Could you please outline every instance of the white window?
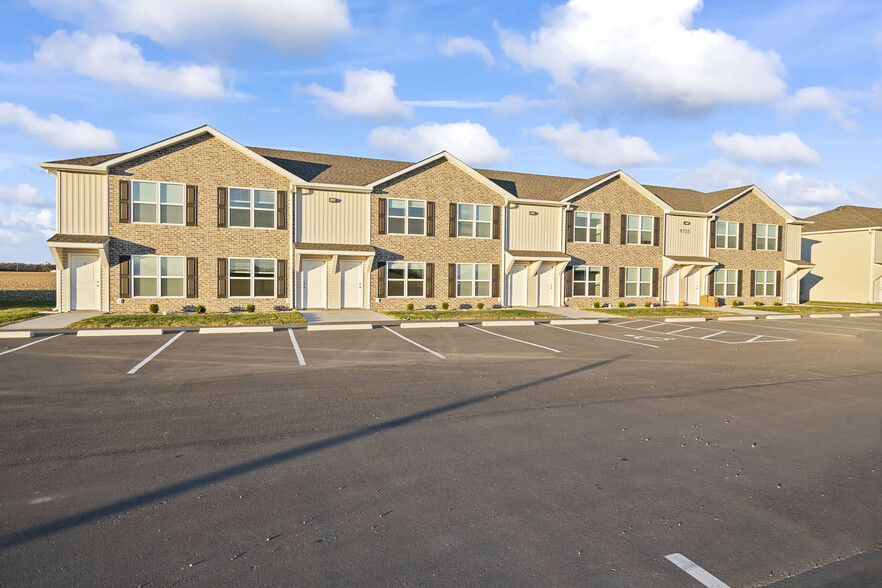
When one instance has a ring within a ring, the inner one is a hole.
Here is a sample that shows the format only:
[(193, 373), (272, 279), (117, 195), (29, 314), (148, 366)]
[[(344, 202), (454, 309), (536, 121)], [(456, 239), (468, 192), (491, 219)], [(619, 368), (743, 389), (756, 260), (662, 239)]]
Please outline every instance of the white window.
[(228, 191), (229, 197), (229, 227), (260, 228), (275, 228), (275, 206), (276, 192), (272, 190), (230, 187)]
[(132, 221), (138, 223), (151, 223), (184, 225), (185, 184), (144, 181), (133, 180), (132, 185)]
[(426, 211), (426, 201), (420, 200), (390, 199), (387, 200), (387, 234), (416, 235), (425, 235)]
[(738, 270), (728, 269), (719, 269), (714, 271), (714, 296), (725, 297), (737, 296), (738, 286), (737, 282), (738, 278)]
[(772, 270), (755, 270), (755, 296), (776, 296), (776, 292), (777, 272)]
[(491, 205), (471, 204), (457, 204), (457, 237), (492, 238), (492, 219), (493, 211)]
[(389, 262), (387, 265), (387, 278), (386, 289), (388, 297), (425, 297), (425, 263), (409, 262)]
[(776, 251), (778, 248), (778, 225), (764, 224), (756, 224), (756, 230), (755, 241), (757, 250), (763, 250)]
[(456, 269), (456, 291), (458, 297), (489, 297), (491, 294), (492, 264), (457, 264)]
[(601, 296), (602, 290), (602, 268), (590, 266), (578, 266), (573, 268), (573, 296)]
[(638, 296), (645, 297), (651, 296), (652, 288), (651, 279), (652, 281), (652, 268), (635, 268), (625, 268), (625, 296), (630, 297), (634, 297)]
[(653, 245), (654, 217), (642, 215), (627, 215), (626, 227), (627, 235), (626, 244)]
[(238, 297), (242, 298), (255, 297), (276, 297), (276, 290), (276, 259), (229, 258), (229, 287), (228, 291), (231, 298)]
[(587, 212), (574, 212), (574, 233), (573, 240), (576, 242), (603, 243), (603, 223), (604, 215), (601, 213)]
[(185, 297), (185, 257), (150, 256), (132, 256), (133, 276), (133, 293), (135, 297)]
[(717, 221), (715, 231), (715, 248), (737, 249), (739, 245), (738, 241), (739, 235), (740, 223), (723, 221)]

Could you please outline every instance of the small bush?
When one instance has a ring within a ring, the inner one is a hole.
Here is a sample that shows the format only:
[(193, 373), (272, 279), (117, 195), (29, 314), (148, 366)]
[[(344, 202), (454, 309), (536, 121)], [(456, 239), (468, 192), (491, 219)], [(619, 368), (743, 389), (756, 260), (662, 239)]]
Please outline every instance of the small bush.
[(737, 299), (732, 301), (732, 306), (735, 307), (741, 306), (743, 304), (738, 300)]
[(594, 309), (595, 308), (599, 308), (601, 307), (601, 303), (599, 301), (595, 301), (593, 304)]
[(620, 308), (624, 308), (626, 307), (626, 303), (624, 301), (620, 301), (618, 304), (619, 309)]
[(414, 309), (414, 305), (413, 303), (409, 303), (406, 305), (406, 309), (409, 311), (413, 311)]
[(155, 303), (151, 303), (149, 307), (149, 311), (154, 314), (158, 313), (159, 309), (159, 305)]
[(203, 314), (207, 311), (206, 310), (205, 306), (200, 304), (201, 305), (197, 305), (196, 310), (197, 313), (199, 314)]
[(647, 308), (651, 308), (652, 306), (652, 302), (648, 301), (643, 305)]
[(753, 302), (754, 306), (758, 306), (756, 307), (762, 306), (762, 303), (759, 301), (755, 301)]
[(483, 310), (485, 305), (484, 304), (483, 302), (479, 302), (481, 303), (477, 303), (477, 309), (479, 310)]
[(445, 302), (442, 303), (441, 306), (443, 310), (448, 310), (449, 306), (449, 303), (445, 301)]
[(255, 312), (255, 305), (250, 303), (246, 305), (246, 311), (249, 313), (251, 313)]
[(779, 301), (775, 301), (772, 305), (777, 307), (781, 306), (781, 302)]

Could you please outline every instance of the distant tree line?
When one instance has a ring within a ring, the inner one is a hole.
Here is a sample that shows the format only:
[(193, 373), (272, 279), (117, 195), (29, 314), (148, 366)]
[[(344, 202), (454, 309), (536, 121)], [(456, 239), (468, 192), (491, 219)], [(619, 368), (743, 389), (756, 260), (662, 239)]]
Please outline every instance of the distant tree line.
[(10, 262), (0, 262), (0, 271), (36, 272), (48, 272), (55, 269), (55, 265), (47, 263), (37, 264)]

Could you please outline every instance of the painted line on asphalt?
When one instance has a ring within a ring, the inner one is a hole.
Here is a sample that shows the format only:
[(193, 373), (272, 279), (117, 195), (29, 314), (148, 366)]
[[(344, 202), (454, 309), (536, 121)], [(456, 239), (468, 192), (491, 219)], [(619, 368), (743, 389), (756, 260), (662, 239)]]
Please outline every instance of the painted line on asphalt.
[(674, 553), (664, 557), (677, 566), (702, 584), (708, 588), (729, 588), (726, 584), (684, 556), (678, 553)]
[(785, 330), (795, 332), (811, 333), (835, 336), (850, 337), (857, 337), (857, 335), (849, 334), (825, 332), (826, 331), (818, 331), (800, 328), (793, 328), (774, 326), (759, 322), (752, 324), (750, 328), (762, 328), (780, 330)]
[(623, 342), (638, 345), (650, 347), (658, 349), (661, 348), (658, 346), (640, 342), (621, 339), (579, 331), (577, 331), (570, 329), (553, 325), (548, 324), (544, 326), (546, 326), (578, 334)]
[(166, 348), (183, 335), (186, 331), (181, 331), (164, 344), (150, 355), (129, 371), (126, 373), (129, 375), (135, 374), (139, 369), (148, 363)]
[[(855, 330), (873, 332), (882, 332), (882, 328), (875, 328), (877, 329), (849, 326), (855, 323), (850, 322), (846, 322), (846, 320), (838, 321), (840, 320), (831, 320), (827, 319), (823, 321), (823, 326), (833, 328), (848, 330)], [(866, 325), (868, 323), (865, 322), (860, 324)], [(847, 326), (838, 326), (840, 325), (849, 325)]]
[(0, 356), (34, 345), (53, 338), (61, 336), (63, 334), (58, 334), (47, 337), (39, 339), (37, 340), (6, 351), (0, 352)]
[(304, 357), (291, 328), (287, 329), (296, 354), (298, 359), (299, 364), (302, 366), (306, 365)]
[[(659, 335), (667, 335), (705, 341), (735, 345), (750, 342), (766, 343), (771, 342), (790, 342), (794, 339), (765, 335), (759, 336), (774, 340), (760, 341), (756, 341), (755, 333), (749, 333), (727, 330), (714, 333), (714, 337), (724, 333), (728, 333), (742, 335), (746, 335), (755, 338), (748, 341), (727, 341), (690, 335), (681, 335), (676, 332), (654, 331), (651, 330), (647, 332), (653, 332)], [(658, 322), (654, 322), (647, 319), (640, 319), (652, 323), (645, 327), (632, 327), (622, 326), (622, 323), (601, 323), (611, 326), (619, 326), (626, 329), (644, 331), (653, 327), (660, 326), (667, 326), (667, 323)], [(689, 327), (692, 329), (697, 329), (712, 330), (706, 327)], [(777, 327), (768, 327), (772, 329)]]
[(708, 339), (724, 333), (727, 333), (727, 331), (718, 331), (711, 334), (700, 337), (698, 338), (703, 339)]
[(527, 341), (522, 340), (492, 332), (469, 324), (464, 325), (470, 327), (488, 334), (499, 337), (518, 342), (547, 350), (557, 353), (561, 353), (560, 350), (555, 349), (541, 345)]
[(393, 330), (387, 326), (383, 326), (382, 328), (393, 334), (423, 350), (436, 356), (443, 360), (447, 358), (441, 354), (430, 349), (408, 338)]

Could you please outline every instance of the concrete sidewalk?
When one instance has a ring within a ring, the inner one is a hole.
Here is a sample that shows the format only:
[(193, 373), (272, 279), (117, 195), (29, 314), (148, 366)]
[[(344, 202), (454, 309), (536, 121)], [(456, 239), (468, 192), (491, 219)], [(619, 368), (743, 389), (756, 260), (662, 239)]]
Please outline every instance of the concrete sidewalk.
[(722, 312), (729, 312), (737, 314), (760, 316), (767, 316), (774, 313), (741, 306), (737, 307), (730, 306), (710, 307), (690, 305), (686, 308), (698, 308), (706, 310)]
[(589, 311), (576, 308), (566, 307), (539, 307), (529, 308), (523, 307), (524, 310), (530, 310), (552, 314), (559, 315), (565, 318), (578, 319), (598, 319), (611, 318), (608, 314)]
[(46, 314), (38, 317), (9, 325), (0, 327), (3, 330), (22, 330), (45, 329), (55, 329), (64, 328), (74, 322), (84, 319), (103, 314), (101, 311), (70, 311), (72, 312)]
[(299, 310), (300, 314), (303, 316), (307, 323), (359, 323), (385, 321), (399, 322), (372, 310), (360, 309), (345, 309), (343, 310)]

